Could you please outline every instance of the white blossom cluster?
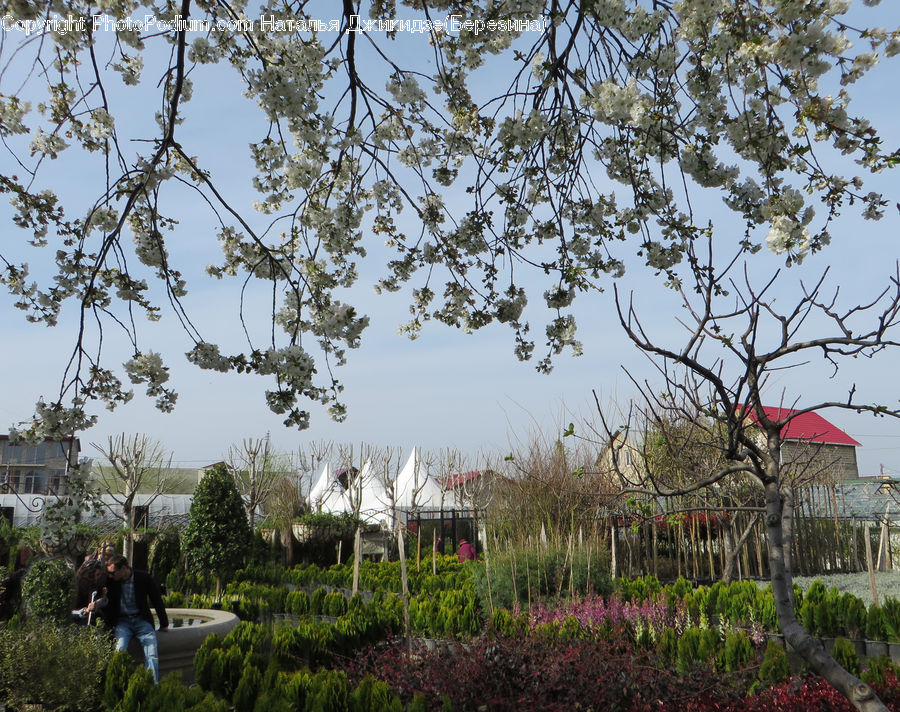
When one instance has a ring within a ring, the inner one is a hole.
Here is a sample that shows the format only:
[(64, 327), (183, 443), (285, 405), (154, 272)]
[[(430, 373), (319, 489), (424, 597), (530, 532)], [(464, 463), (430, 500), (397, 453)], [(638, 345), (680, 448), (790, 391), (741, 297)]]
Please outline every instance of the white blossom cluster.
[[(47, 283), (29, 276), (27, 266), (0, 253), (1, 281), (30, 319), (53, 325), (67, 299), (121, 326), (138, 344), (128, 313), (137, 305), (153, 320), (170, 304), (195, 344), (186, 359), (202, 368), (267, 375), (277, 384), (265, 394), (270, 407), (301, 428), (310, 420), (298, 398), (321, 402), (340, 420), (346, 412), (330, 369), (359, 345), (369, 319), (341, 293), (356, 284), (368, 244), (377, 241), (391, 250), (378, 289), (410, 288), (410, 321), (400, 329), (413, 338), (429, 319), (471, 331), (497, 320), (511, 328), (518, 357), (531, 358), (536, 348), (528, 319), (540, 312), (546, 339), (541, 371), (561, 352), (581, 353), (572, 309), (580, 293), (602, 289), (638, 257), (674, 286), (691, 244), (706, 234), (749, 255), (764, 245), (793, 264), (826, 245), (833, 218), (853, 210), (866, 219), (879, 219), (892, 202), (866, 185), (869, 174), (892, 168), (898, 161), (871, 121), (858, 113), (850, 94), (868, 73), (883, 71), (900, 49), (898, 30), (861, 26), (869, 0), (607, 0), (561, 6), (541, 0), (502, 0), (429, 3), (429, 12), (464, 10), (488, 22), (540, 21), (546, 31), (436, 32), (422, 38), (343, 32), (332, 37), (304, 29), (308, 8), (267, 2), (258, 11), (274, 21), (265, 29), (247, 15), (247, 2), (194, 4), (190, 16), (217, 28), (205, 34), (167, 30), (143, 35), (127, 20), (146, 15), (173, 22), (180, 7), (155, 0), (100, 0), (90, 9), (112, 21), (111, 56), (95, 63), (97, 33), (43, 29), (36, 41), (4, 35), (14, 53), (35, 53), (38, 67), (17, 85), (11, 70), (0, 77), (0, 134), (25, 170), (3, 172), (15, 222), (35, 248), (54, 246), (54, 273)], [(207, 206), (221, 252), (206, 269), (210, 276), (252, 288), (263, 283), (273, 298), (261, 320), (281, 329), (243, 354), (224, 355), (217, 344), (202, 340), (180, 299), (187, 292), (173, 241), (184, 239), (177, 215), (167, 216), (167, 201), (180, 190), (191, 190), (197, 206)], [(230, 71), (262, 119), (226, 150), (249, 149), (255, 202), (229, 199), (205, 160), (190, 146), (202, 107), (182, 108), (197, 87)], [(93, 361), (80, 341), (76, 351), (85, 365), (66, 392), (73, 409), (41, 410), (50, 423), (74, 425), (91, 399), (113, 406), (130, 395), (117, 376)], [(65, 151), (97, 162), (107, 179), (88, 203), (69, 206), (43, 185), (45, 167)], [(160, 355), (148, 349), (124, 365), (130, 382), (143, 384), (164, 411), (176, 400)], [(74, 0), (9, 0), (8, 17), (22, 22), (85, 12)], [(152, 92), (156, 122), (134, 134), (122, 102)], [(739, 229), (724, 231), (698, 212), (695, 196), (718, 197)], [(374, 20), (391, 19), (396, 3), (373, 2), (356, 10)], [(533, 269), (540, 284), (527, 291), (518, 272)], [(400, 0), (404, 13), (421, 13), (421, 2)], [(223, 30), (230, 21), (244, 24), (242, 31)]]
[(169, 412), (174, 408), (177, 395), (174, 391), (164, 389), (163, 384), (169, 380), (169, 369), (163, 363), (161, 355), (152, 351), (144, 353), (136, 353), (134, 357), (123, 364), (125, 371), (133, 384), (147, 383), (146, 392), (148, 396), (156, 397), (156, 407), (164, 412)]

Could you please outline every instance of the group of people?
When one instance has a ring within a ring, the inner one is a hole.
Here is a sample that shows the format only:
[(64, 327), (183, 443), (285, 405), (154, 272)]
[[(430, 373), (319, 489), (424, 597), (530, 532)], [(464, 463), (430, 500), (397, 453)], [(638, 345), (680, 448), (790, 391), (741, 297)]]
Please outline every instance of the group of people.
[(104, 545), (85, 560), (76, 574), (76, 592), (80, 607), (74, 611), (79, 621), (89, 624), (95, 616), (100, 616), (112, 632), (116, 640), (116, 650), (126, 650), (132, 638), (137, 638), (143, 649), (146, 667), (152, 671), (155, 683), (159, 680), (158, 643), (151, 606), (156, 612), (159, 623), (159, 632), (168, 631), (168, 618), (159, 588), (148, 572), (134, 569), (125, 557), (117, 554), (111, 545)]

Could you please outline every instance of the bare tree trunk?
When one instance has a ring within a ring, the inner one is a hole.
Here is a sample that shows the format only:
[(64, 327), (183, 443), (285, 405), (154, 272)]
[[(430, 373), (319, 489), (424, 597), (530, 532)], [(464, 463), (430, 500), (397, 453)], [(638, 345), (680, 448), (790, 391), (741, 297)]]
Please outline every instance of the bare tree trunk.
[(399, 556), (401, 568), (401, 580), (404, 622), (404, 631), (407, 647), (407, 651), (411, 651), (411, 633), (409, 607), (408, 578), (405, 543), (402, 526), (398, 521), (397, 531)]
[(868, 575), (873, 598), (874, 605), (878, 607), (879, 603), (878, 595), (874, 573), (874, 568), (871, 544), (870, 535), (870, 528), (867, 522), (864, 531), (864, 535), (865, 547)]
[(130, 501), (123, 505), (123, 513), (125, 524), (125, 530), (123, 540), (123, 556), (133, 565), (134, 518), (134, 511)]
[(359, 583), (359, 573), (361, 553), (361, 526), (356, 527), (354, 539), (354, 559), (352, 583), (352, 595), (354, 596), (358, 593)]
[(859, 712), (888, 712), (888, 708), (880, 701), (869, 686), (845, 670), (826, 653), (820, 642), (812, 637), (801, 625), (794, 614), (791, 571), (787, 564), (786, 550), (790, 544), (792, 507), (790, 493), (782, 494), (775, 483), (767, 483), (766, 488), (766, 522), (769, 539), (770, 572), (776, 608), (781, 630), (786, 640), (809, 665), (815, 672), (823, 677), (847, 698)]
[(617, 576), (617, 559), (616, 536), (616, 528), (614, 522), (611, 526), (610, 531), (611, 570), (611, 578), (615, 579)]
[[(723, 571), (721, 580), (725, 583), (730, 583), (733, 577), (736, 562), (739, 554), (744, 548), (749, 537), (754, 530), (760, 516), (756, 513), (750, 520), (738, 539), (734, 549), (726, 552), (726, 565)], [(749, 567), (747, 572), (749, 575)]]

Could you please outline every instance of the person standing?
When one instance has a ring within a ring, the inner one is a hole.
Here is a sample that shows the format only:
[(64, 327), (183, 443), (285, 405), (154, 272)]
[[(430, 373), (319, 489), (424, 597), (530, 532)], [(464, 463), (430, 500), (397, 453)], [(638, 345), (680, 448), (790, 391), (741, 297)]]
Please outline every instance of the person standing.
[(153, 605), (159, 619), (159, 632), (168, 631), (168, 618), (158, 586), (148, 572), (133, 569), (124, 556), (114, 556), (107, 562), (108, 586), (106, 603), (102, 610), (108, 624), (113, 630), (117, 643), (116, 650), (126, 650), (131, 638), (137, 638), (143, 647), (146, 667), (152, 671), (155, 682), (158, 682), (158, 642), (149, 603)]
[(461, 538), (458, 553), (458, 561), (461, 563), (468, 561), (477, 559), (477, 555), (473, 546), (465, 538)]

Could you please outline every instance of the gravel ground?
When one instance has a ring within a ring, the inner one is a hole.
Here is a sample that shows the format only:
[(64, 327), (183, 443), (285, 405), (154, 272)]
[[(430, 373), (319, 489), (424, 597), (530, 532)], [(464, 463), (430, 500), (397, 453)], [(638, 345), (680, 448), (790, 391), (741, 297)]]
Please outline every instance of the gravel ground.
[[(842, 592), (850, 592), (865, 602), (867, 606), (872, 604), (873, 600), (868, 573), (855, 573), (853, 574), (838, 574), (815, 577), (794, 577), (794, 582), (806, 590), (814, 580), (820, 580), (828, 587), (835, 587)], [(880, 603), (886, 597), (900, 599), (900, 571), (875, 572), (876, 587)]]

